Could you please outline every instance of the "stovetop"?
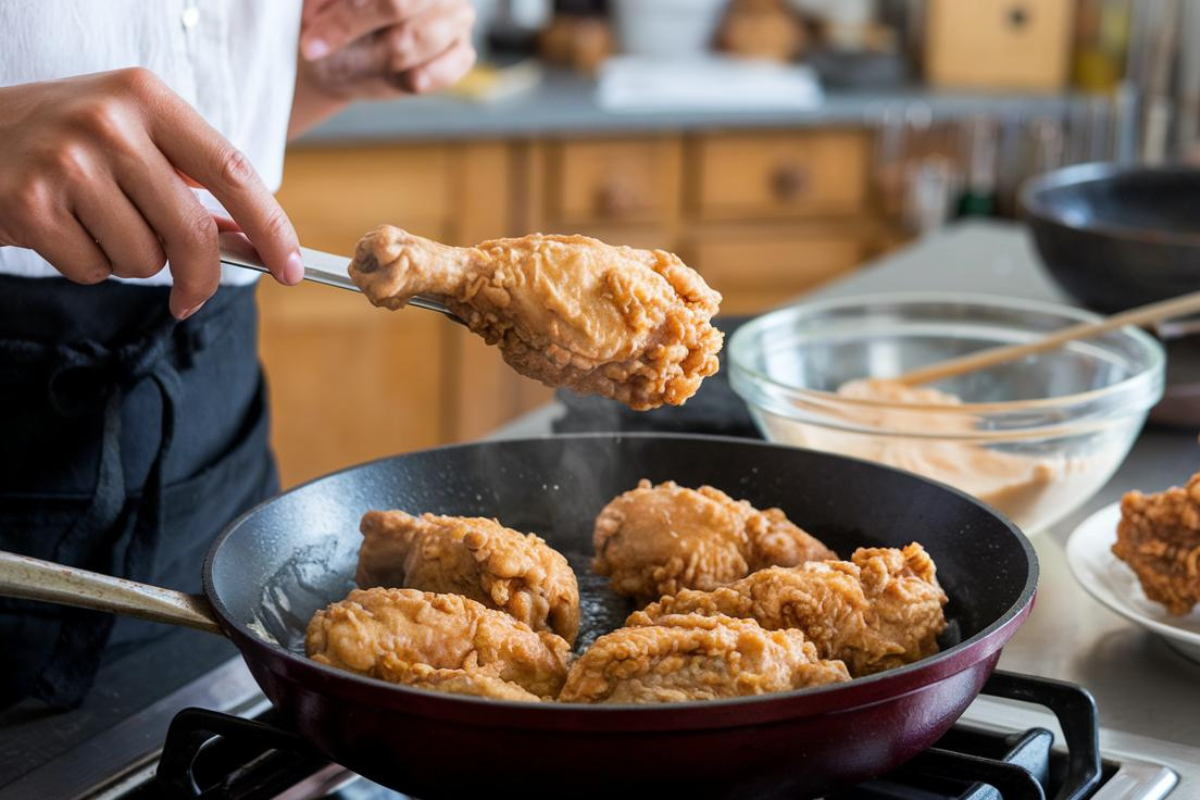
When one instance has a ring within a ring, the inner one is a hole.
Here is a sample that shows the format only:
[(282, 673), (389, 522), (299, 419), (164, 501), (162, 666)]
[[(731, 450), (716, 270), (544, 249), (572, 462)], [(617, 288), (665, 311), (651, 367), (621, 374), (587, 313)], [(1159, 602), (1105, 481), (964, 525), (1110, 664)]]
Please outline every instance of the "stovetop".
[[(404, 795), (369, 782), (323, 759), (274, 725), (272, 711), (240, 660), (234, 658), (92, 742), (90, 747), (61, 756), (0, 791), (4, 799), (63, 798), (106, 800), (182, 797), (295, 800), (402, 800)], [(1061, 796), (1073, 779), (1085, 774), (1097, 744), (1101, 749), (1099, 788), (1076, 796), (1096, 800), (1157, 800), (1171, 794), (1179, 779), (1179, 763), (1200, 764), (1200, 750), (1187, 752), (1168, 743), (1115, 738), (1111, 732), (1098, 731), (1090, 695), (1074, 685), (999, 672), (961, 720), (934, 748), (901, 769), (869, 783), (830, 796), (828, 800), (934, 800), (938, 798), (989, 800), (1000, 797), (993, 785), (1003, 786), (1005, 800)], [(139, 742), (131, 731), (160, 729), (170, 721), (170, 735)], [(113, 771), (98, 780), (95, 770), (99, 753)], [(1034, 698), (1050, 706), (1016, 706), (1010, 698)], [(1200, 785), (1200, 775), (1185, 780)], [(192, 707), (203, 702), (210, 710)]]

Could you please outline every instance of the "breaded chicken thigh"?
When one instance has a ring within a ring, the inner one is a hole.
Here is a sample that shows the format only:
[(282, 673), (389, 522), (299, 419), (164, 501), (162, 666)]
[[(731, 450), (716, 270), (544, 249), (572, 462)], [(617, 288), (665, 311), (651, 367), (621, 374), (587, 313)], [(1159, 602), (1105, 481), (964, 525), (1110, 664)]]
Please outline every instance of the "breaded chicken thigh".
[[(555, 697), (565, 678), (570, 647), (561, 637), (545, 631), (536, 632), (510, 616), (458, 595), (429, 593), (413, 589), (371, 589), (351, 591), (347, 598), (318, 611), (309, 623), (306, 636), (306, 653), (315, 661), (352, 672), (382, 679), (403, 679), (405, 665), (425, 665), (433, 669), (458, 671), (463, 680), (479, 677), (499, 679), (540, 697)], [(450, 675), (426, 681), (432, 687)]]
[(849, 676), (842, 662), (819, 660), (815, 647), (798, 631), (766, 631), (752, 620), (700, 615), (665, 615), (649, 626), (622, 628), (600, 637), (572, 666), (559, 698), (560, 702), (611, 703), (658, 703), (738, 697), (803, 688), (848, 680)]
[(1147, 597), (1165, 606), (1170, 614), (1188, 615), (1200, 600), (1200, 474), (1196, 474), (1184, 487), (1172, 487), (1162, 492), (1148, 495), (1136, 491), (1127, 493), (1121, 500), (1121, 516), (1112, 552), (1135, 572)]
[(379, 586), (413, 588), (431, 592), (459, 594), (509, 614), (535, 630), (551, 630), (573, 644), (579, 627), (579, 593), (576, 578), (565, 557), (534, 534), (521, 534), (492, 519), (443, 516), (426, 513), (418, 517), (399, 511), (367, 511), (359, 525), (363, 536), (355, 579), (360, 589)]
[(710, 322), (722, 297), (672, 253), (611, 246), (585, 236), (536, 235), (487, 241), (472, 248), (449, 247), (385, 224), (363, 236), (350, 267), (350, 276), (375, 305), (397, 310), (418, 294), (442, 298), (450, 310), (490, 344), (498, 345), (506, 362), (522, 374), (547, 384), (617, 399), (637, 410), (680, 404), (695, 393), (703, 378), (716, 373), (723, 336)]
[(708, 590), (739, 579), (756, 570), (773, 565), (790, 566), (813, 560), (836, 558), (836, 554), (815, 538), (790, 522), (780, 509), (757, 510), (746, 501), (737, 501), (718, 489), (704, 485), (695, 491), (670, 481), (655, 486), (643, 479), (636, 488), (617, 497), (602, 509), (595, 522), (593, 539), (596, 555), (592, 566), (596, 573), (609, 577), (613, 590), (643, 603), (689, 588)]
[(689, 590), (665, 597), (629, 617), (627, 626), (653, 625), (663, 618), (680, 614), (722, 615), (753, 620), (770, 630), (798, 629), (815, 645), (821, 658), (842, 660), (856, 678), (913, 662), (938, 652), (937, 637), (946, 626), (943, 608), (948, 599), (938, 583), (934, 563), (922, 546), (914, 542), (902, 550), (893, 548), (858, 549), (849, 561), (810, 562), (796, 567), (764, 569), (732, 584), (706, 592)]

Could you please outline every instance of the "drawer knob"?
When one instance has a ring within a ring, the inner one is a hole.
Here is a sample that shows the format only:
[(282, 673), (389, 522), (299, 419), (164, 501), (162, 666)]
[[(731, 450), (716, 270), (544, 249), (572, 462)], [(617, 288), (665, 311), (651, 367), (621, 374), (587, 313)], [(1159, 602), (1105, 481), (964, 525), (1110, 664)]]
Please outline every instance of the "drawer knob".
[(794, 164), (778, 166), (771, 175), (771, 188), (776, 198), (781, 201), (794, 201), (806, 192), (810, 182), (808, 172), (803, 167)]
[(600, 216), (607, 218), (616, 218), (628, 216), (636, 212), (640, 205), (637, 192), (627, 185), (617, 181), (612, 181), (596, 190), (596, 209)]

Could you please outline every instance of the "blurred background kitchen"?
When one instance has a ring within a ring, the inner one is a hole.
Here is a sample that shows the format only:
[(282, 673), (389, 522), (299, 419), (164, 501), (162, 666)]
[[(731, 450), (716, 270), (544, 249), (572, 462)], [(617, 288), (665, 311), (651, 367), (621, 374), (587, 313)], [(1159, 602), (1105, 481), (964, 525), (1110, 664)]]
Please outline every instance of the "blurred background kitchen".
[[(383, 221), (459, 245), (532, 231), (592, 234), (612, 243), (674, 250), (725, 295), (725, 313), (759, 312), (856, 269), (866, 261), (965, 217), (1011, 218), (1018, 214), (1016, 190), (1030, 176), (1080, 161), (1155, 163), (1200, 159), (1200, 48), (1181, 45), (1200, 41), (1200, 3), (1190, 0), (570, 0), (477, 0), (479, 66), (455, 90), (442, 96), (352, 108), (292, 145), (280, 197), (307, 246), (348, 254), (363, 231)], [(552, 392), (516, 375), (483, 342), (429, 314), (362, 313), (362, 299), (307, 285), (286, 291), (263, 282), (263, 353), (273, 390), (274, 440), (287, 486), (362, 460), (476, 437), (549, 400)]]

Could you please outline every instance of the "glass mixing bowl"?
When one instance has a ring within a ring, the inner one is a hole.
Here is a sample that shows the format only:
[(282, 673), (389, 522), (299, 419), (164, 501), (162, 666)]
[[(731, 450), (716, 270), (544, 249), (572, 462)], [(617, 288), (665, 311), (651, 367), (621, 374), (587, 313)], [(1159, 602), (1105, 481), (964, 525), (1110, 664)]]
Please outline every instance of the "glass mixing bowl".
[(1066, 306), (999, 297), (922, 293), (842, 298), (797, 304), (759, 317), (740, 327), (729, 343), (730, 381), (766, 437), (772, 441), (880, 461), (953, 485), (992, 505), (1028, 533), (1037, 533), (1078, 508), (1103, 486), (1124, 460), (1152, 407), (1163, 394), (1164, 355), (1159, 343), (1139, 329), (1127, 328), (1007, 364), (941, 381), (930, 387), (954, 395), (916, 404), (838, 395), (838, 388), (855, 379), (895, 377), (916, 368), (986, 348), (1027, 342), (1068, 325), (1099, 318), (1092, 313)]

